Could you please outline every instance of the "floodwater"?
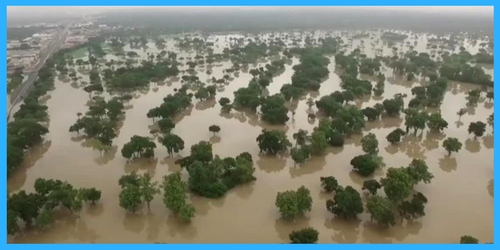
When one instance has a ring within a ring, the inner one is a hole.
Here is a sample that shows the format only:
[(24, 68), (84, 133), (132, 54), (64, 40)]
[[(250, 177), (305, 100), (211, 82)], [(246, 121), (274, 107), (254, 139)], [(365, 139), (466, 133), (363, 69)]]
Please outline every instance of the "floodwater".
[[(396, 127), (404, 127), (403, 118), (386, 118), (376, 122), (367, 122), (364, 133), (375, 133), (379, 141), (380, 153), (387, 166), (375, 174), (375, 179), (384, 176), (387, 167), (407, 166), (413, 157), (425, 159), (435, 177), (431, 184), (414, 187), (428, 197), (425, 216), (412, 222), (404, 222), (386, 230), (371, 223), (368, 213), (361, 214), (358, 221), (342, 221), (327, 211), (325, 203), (332, 196), (321, 192), (320, 176), (335, 176), (341, 185), (350, 185), (360, 191), (364, 179), (351, 171), (350, 160), (361, 153), (360, 135), (352, 136), (343, 148), (329, 148), (326, 154), (314, 157), (306, 163), (296, 167), (290, 157), (270, 157), (260, 155), (256, 140), (262, 129), (271, 127), (259, 120), (257, 115), (234, 111), (229, 115), (221, 115), (219, 105), (215, 99), (202, 102), (193, 99), (193, 107), (180, 115), (174, 132), (185, 140), (186, 148), (178, 155), (187, 156), (192, 145), (206, 139), (213, 143), (213, 151), (222, 157), (233, 156), (248, 150), (254, 158), (257, 180), (253, 183), (235, 188), (219, 199), (208, 199), (191, 195), (191, 201), (197, 209), (196, 216), (190, 224), (181, 223), (165, 208), (159, 194), (152, 203), (150, 212), (144, 207), (135, 215), (129, 214), (119, 206), (118, 196), (120, 191), (118, 180), (121, 176), (134, 170), (151, 173), (157, 181), (170, 172), (181, 170), (160, 143), (155, 151), (156, 160), (129, 163), (120, 155), (120, 148), (134, 135), (148, 136), (152, 120), (145, 117), (148, 110), (161, 104), (163, 98), (182, 84), (176, 80), (157, 85), (152, 84), (150, 90), (131, 101), (118, 137), (114, 141), (115, 149), (102, 155), (75, 134), (69, 133), (68, 129), (77, 119), (77, 112), (86, 112), (89, 95), (73, 84), (57, 80), (47, 102), (50, 114), (49, 131), (45, 142), (29, 154), (23, 168), (13, 175), (8, 182), (9, 192), (21, 190), (33, 191), (35, 178), (49, 178), (66, 180), (78, 187), (95, 187), (104, 191), (101, 200), (96, 206), (86, 206), (78, 218), (65, 212), (60, 213), (56, 224), (47, 231), (28, 229), (16, 237), (9, 237), (9, 242), (26, 243), (139, 243), (149, 242), (182, 243), (277, 243), (288, 242), (288, 233), (309, 226), (319, 230), (319, 243), (454, 243), (463, 235), (471, 235), (483, 242), (493, 242), (493, 143), (492, 128), (488, 127), (484, 137), (476, 139), (467, 133), (468, 123), (475, 121), (485, 121), (493, 111), (493, 104), (484, 99), (459, 120), (456, 112), (465, 105), (467, 91), (478, 86), (464, 83), (452, 83), (440, 111), (450, 125), (443, 134), (459, 138), (464, 146), (460, 152), (449, 157), (441, 145), (445, 135), (426, 132), (408, 135), (399, 146), (391, 146), (384, 137)], [(277, 192), (296, 189), (302, 185), (310, 189), (313, 200), (312, 211), (293, 222), (282, 221), (274, 204)], [(292, 134), (301, 129), (312, 131), (319, 121), (309, 122), (307, 116), (309, 109), (305, 103), (307, 97), (290, 105), (296, 112), (294, 119), (290, 119), (285, 126), (273, 126), (285, 131), (292, 142)], [(391, 97), (396, 93), (407, 93), (406, 105), (411, 96), (410, 87), (420, 84), (418, 80), (411, 82), (392, 76), (391, 70), (384, 70), (387, 77), (384, 99)], [(332, 56), (330, 67), (330, 77), (323, 83), (319, 92), (310, 94), (315, 100), (340, 88)], [(240, 75), (228, 84), (223, 91), (217, 93), (217, 100), (223, 96), (233, 100), (233, 91), (248, 84), (251, 75), (240, 71)], [(292, 66), (299, 61), (295, 57), (283, 74), (275, 77), (268, 89), (270, 94), (278, 93), (282, 85), (291, 81)], [(220, 67), (214, 67), (212, 76), (205, 75), (206, 68), (197, 74), (202, 81), (213, 76), (220, 78), (231, 65), (226, 62)], [(371, 106), (384, 98), (365, 97), (355, 103), (361, 107)], [(213, 124), (220, 125), (221, 131), (215, 138), (207, 128)], [(415, 51), (425, 50), (425, 40), (419, 39)], [(150, 42), (148, 52), (159, 53)], [(141, 49), (136, 51), (145, 59), (146, 53)], [(383, 53), (392, 53), (391, 48), (385, 48)], [(88, 81), (88, 75), (82, 75), (83, 81)], [(374, 47), (383, 48), (382, 42)], [(355, 40), (352, 47), (360, 42)], [(372, 49), (365, 48), (365, 53)]]

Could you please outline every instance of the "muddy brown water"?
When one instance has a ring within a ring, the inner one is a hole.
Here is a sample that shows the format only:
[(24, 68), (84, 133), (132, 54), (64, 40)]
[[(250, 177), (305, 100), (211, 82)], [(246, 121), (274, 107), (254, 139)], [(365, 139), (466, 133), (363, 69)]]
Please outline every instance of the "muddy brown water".
[[(222, 157), (235, 156), (244, 151), (250, 152), (254, 157), (257, 180), (253, 183), (235, 188), (219, 199), (208, 199), (192, 195), (190, 199), (198, 212), (190, 225), (180, 222), (165, 208), (159, 194), (152, 203), (150, 212), (144, 207), (136, 214), (129, 214), (119, 206), (118, 199), (120, 188), (117, 183), (120, 176), (131, 171), (150, 172), (158, 182), (164, 175), (181, 169), (158, 142), (154, 160), (129, 163), (120, 155), (120, 148), (134, 135), (148, 136), (152, 120), (145, 117), (148, 110), (161, 104), (163, 98), (182, 83), (175, 81), (151, 86), (150, 90), (131, 101), (118, 137), (114, 141), (115, 148), (102, 155), (76, 134), (69, 133), (68, 129), (77, 119), (77, 112), (86, 112), (89, 95), (76, 85), (56, 80), (56, 87), (46, 102), (50, 112), (49, 132), (45, 142), (29, 154), (23, 167), (8, 180), (9, 192), (23, 190), (32, 191), (35, 178), (49, 178), (66, 180), (78, 187), (95, 187), (104, 191), (101, 200), (96, 206), (86, 206), (78, 218), (64, 211), (57, 213), (57, 223), (49, 230), (26, 229), (22, 234), (9, 238), (9, 242), (24, 243), (141, 243), (149, 242), (184, 243), (275, 243), (288, 242), (288, 235), (291, 231), (310, 226), (319, 230), (319, 243), (444, 243), (457, 242), (461, 235), (471, 235), (483, 242), (493, 242), (493, 143), (492, 128), (488, 127), (485, 136), (476, 140), (466, 132), (471, 121), (485, 121), (493, 111), (493, 104), (485, 99), (458, 121), (457, 111), (464, 106), (466, 93), (477, 86), (464, 83), (451, 83), (440, 110), (449, 125), (442, 135), (426, 132), (407, 136), (399, 146), (391, 146), (384, 137), (395, 128), (404, 126), (403, 118), (386, 118), (376, 122), (367, 122), (364, 133), (371, 132), (377, 135), (381, 155), (387, 166), (375, 174), (375, 178), (383, 177), (388, 167), (407, 166), (413, 157), (425, 159), (435, 177), (430, 185), (416, 185), (415, 189), (425, 194), (429, 200), (424, 217), (415, 221), (400, 223), (389, 229), (382, 229), (371, 223), (368, 213), (363, 213), (357, 221), (344, 221), (336, 218), (326, 210), (325, 202), (332, 197), (322, 192), (319, 180), (320, 176), (335, 176), (341, 185), (350, 185), (360, 191), (364, 179), (353, 172), (349, 163), (352, 158), (362, 153), (360, 142), (361, 135), (352, 136), (343, 148), (331, 148), (322, 156), (317, 156), (297, 167), (289, 157), (271, 157), (259, 155), (256, 139), (263, 128), (276, 128), (285, 130), (291, 141), (293, 133), (301, 129), (311, 131), (318, 121), (308, 123), (307, 114), (311, 111), (304, 102), (309, 96), (289, 105), (297, 114), (283, 126), (269, 126), (259, 120), (257, 115), (235, 111), (230, 115), (221, 115), (219, 105), (214, 99), (200, 103), (193, 99), (195, 105), (177, 118), (178, 122), (174, 132), (183, 138), (187, 147), (179, 155), (188, 155), (190, 146), (202, 140), (213, 142), (213, 151)], [(313, 199), (312, 211), (293, 222), (282, 221), (274, 204), (277, 192), (296, 189), (302, 185), (310, 189)], [(411, 97), (410, 88), (419, 84), (419, 80), (408, 82), (398, 77), (393, 77), (390, 70), (384, 69), (387, 79), (384, 99), (399, 93), (406, 93)], [(341, 88), (332, 57), (329, 77), (318, 92), (309, 95), (316, 99)], [(217, 100), (224, 96), (234, 100), (233, 92), (242, 86), (246, 86), (252, 76), (241, 71), (239, 76), (217, 94)], [(268, 89), (270, 94), (278, 93), (282, 85), (291, 81), (292, 66), (299, 62), (295, 57), (283, 74), (275, 77)], [(458, 137), (464, 145), (460, 152), (449, 157), (441, 145), (446, 136)], [(223, 76), (222, 70), (230, 67), (230, 63), (222, 63), (222, 67), (214, 67), (212, 76), (198, 72), (201, 81), (213, 76), (219, 78)], [(355, 102), (358, 107), (372, 106), (383, 98), (365, 97)], [(215, 138), (207, 127), (215, 123), (223, 129)], [(423, 44), (419, 51), (425, 50), (425, 40), (420, 39), (418, 44)], [(148, 52), (158, 53), (153, 43)], [(136, 50), (144, 59), (146, 53), (142, 50)], [(384, 48), (384, 54), (392, 53), (391, 48)], [(88, 81), (88, 75), (82, 75), (82, 81)], [(364, 52), (368, 54), (371, 46), (366, 46)], [(353, 47), (360, 42), (355, 39)]]

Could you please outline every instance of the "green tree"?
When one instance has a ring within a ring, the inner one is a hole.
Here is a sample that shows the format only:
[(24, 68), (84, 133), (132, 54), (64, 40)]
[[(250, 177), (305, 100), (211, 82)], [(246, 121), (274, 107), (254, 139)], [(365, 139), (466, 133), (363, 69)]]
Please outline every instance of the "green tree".
[(370, 133), (366, 135), (361, 139), (362, 148), (365, 153), (370, 154), (377, 154), (378, 152), (378, 141), (375, 135), (376, 134)]
[(146, 203), (148, 207), (148, 210), (150, 210), (150, 204), (152, 200), (153, 200), (155, 195), (160, 193), (160, 190), (157, 182), (152, 180), (152, 177), (148, 174), (150, 173), (145, 173), (144, 175), (140, 177), (140, 182), (139, 180), (140, 186), (140, 190), (142, 197), (142, 198)]
[(296, 145), (302, 146), (303, 145), (307, 142), (308, 132), (308, 131), (300, 129), (299, 130), (299, 131), (293, 134), (293, 139), (297, 140), (296, 141)]
[(416, 194), (418, 195), (413, 195), (413, 198), (409, 201), (404, 201), (398, 205), (398, 209), (400, 216), (408, 220), (416, 219), (425, 215), (424, 208), (425, 210), (425, 203), (427, 203), (427, 198), (420, 193)]
[(275, 204), (278, 208), (282, 218), (287, 220), (291, 220), (299, 216), (303, 215), (306, 211), (310, 211), (312, 208), (312, 198), (308, 189), (302, 186), (296, 191), (292, 191), (278, 192)]
[(215, 134), (219, 132), (221, 129), (218, 125), (212, 125), (210, 127), (209, 125), (209, 130), (211, 133), (212, 131), (215, 137)]
[(10, 209), (8, 209), (7, 212), (7, 233), (10, 235), (14, 235), (21, 231), (21, 229), (18, 223), (19, 217), (19, 213)]
[(142, 204), (143, 200), (142, 199), (142, 194), (139, 186), (130, 185), (126, 185), (122, 190), (119, 196), (119, 205), (123, 208), (133, 213), (135, 213)]
[(469, 134), (473, 133), (475, 137), (475, 138), (483, 136), (484, 133), (486, 128), (486, 124), (480, 121), (476, 121), (478, 122), (471, 122), (469, 126), (468, 131)]
[(379, 225), (386, 226), (386, 227), (395, 225), (395, 215), (392, 202), (388, 199), (377, 195), (374, 195), (368, 199), (367, 205), (367, 209), (371, 216), (371, 219), (376, 221)]
[(289, 235), (290, 240), (292, 244), (313, 244), (317, 243), (319, 235), (319, 232), (313, 228), (309, 227), (296, 231), (292, 231)]
[(359, 192), (350, 186), (348, 186), (344, 189), (340, 189), (336, 192), (333, 200), (328, 200), (326, 203), (327, 210), (340, 217), (346, 219), (353, 219), (357, 218), (358, 214), (363, 213), (363, 203)]
[(407, 198), (411, 194), (413, 186), (415, 183), (413, 179), (405, 168), (388, 168), (386, 177), (381, 179), (381, 184), (387, 196), (391, 201), (398, 202), (403, 200)]
[(42, 209), (36, 219), (36, 224), (37, 228), (44, 230), (46, 230), (50, 228), (53, 224), (55, 222), (55, 218), (54, 211), (50, 209), (46, 208), (42, 208)]
[(414, 184), (417, 184), (421, 182), (428, 184), (429, 184), (434, 177), (433, 174), (429, 172), (429, 169), (425, 161), (421, 159), (413, 159), (409, 165), (406, 169), (411, 178), (414, 180)]
[(82, 197), (84, 201), (89, 201), (93, 204), (100, 200), (101, 196), (101, 191), (96, 189), (97, 188), (83, 188), (81, 192), (82, 192)]
[(353, 158), (350, 163), (353, 167), (360, 175), (364, 176), (368, 176), (374, 173), (374, 172), (378, 167), (379, 169), (379, 163), (373, 155), (367, 154), (363, 155), (360, 155)]
[(275, 155), (280, 152), (285, 151), (292, 145), (286, 136), (285, 131), (275, 130), (268, 130), (264, 129), (260, 135), (258, 136), (256, 140), (260, 149), (260, 151), (268, 154)]
[(445, 148), (448, 153), (448, 155), (451, 155), (452, 152), (457, 152), (462, 149), (462, 144), (458, 139), (453, 137), (448, 137), (450, 138), (445, 139), (442, 144), (443, 148)]
[(339, 186), (338, 182), (335, 177), (331, 176), (327, 176), (329, 177), (320, 177), (321, 185), (325, 191), (330, 193), (335, 191), (337, 190)]
[(460, 244), (478, 244), (479, 242), (479, 240), (474, 237), (467, 235), (465, 235), (460, 238)]
[(396, 128), (396, 129), (392, 131), (388, 134), (386, 138), (391, 144), (392, 145), (394, 145), (400, 142), (401, 140), (401, 136), (405, 135), (406, 133), (402, 129), (398, 128)]
[(198, 89), (194, 96), (195, 96), (195, 98), (200, 100), (201, 101), (202, 101), (208, 98), (210, 94), (208, 90), (206, 89), (208, 88), (202, 87)]
[(177, 153), (184, 149), (184, 141), (177, 135), (170, 133), (169, 133), (159, 138), (160, 143), (167, 148), (169, 155), (172, 155), (174, 152)]
[(328, 146), (328, 142), (325, 133), (321, 131), (317, 130), (312, 133), (310, 138), (311, 144), (312, 153), (319, 154), (323, 153), (326, 149)]
[(180, 218), (188, 222), (195, 216), (195, 208), (190, 204), (186, 203), (187, 198), (186, 187), (186, 183), (182, 181), (180, 172), (176, 172), (171, 174), (164, 177), (163, 180), (162, 186), (164, 193), (163, 201), (166, 207), (176, 214), (179, 214)]
[(145, 158), (149, 158), (154, 157), (154, 149), (156, 148), (156, 144), (150, 139), (151, 138), (134, 135), (133, 137), (132, 135), (130, 142), (126, 143), (121, 150), (122, 156), (128, 159), (135, 157)]
[(225, 106), (229, 104), (230, 102), (231, 101), (227, 98), (225, 97), (221, 97), (223, 98), (220, 98), (219, 103), (221, 106)]
[(278, 94), (276, 95), (270, 96), (264, 99), (261, 108), (262, 116), (262, 120), (263, 120), (272, 124), (282, 124), (286, 123), (289, 119), (288, 115), (288, 110), (285, 105), (286, 101), (282, 95)]
[(448, 123), (443, 119), (440, 113), (434, 113), (428, 116), (427, 127), (428, 125), (429, 129), (437, 131), (442, 131), (443, 129), (448, 127)]
[(379, 189), (382, 187), (380, 183), (376, 180), (372, 179), (370, 180), (365, 180), (363, 183), (362, 191), (363, 190), (368, 190), (372, 195), (376, 195), (378, 189)]
[(290, 152), (291, 157), (294, 161), (294, 162), (299, 164), (302, 163), (306, 162), (310, 157), (311, 155), (312, 149), (310, 145), (304, 145), (298, 148), (296, 147), (291, 149)]
[(197, 144), (195, 144), (191, 146), (191, 158), (196, 161), (205, 162), (210, 162), (213, 158), (212, 148), (212, 144), (209, 142), (205, 141), (201, 141)]

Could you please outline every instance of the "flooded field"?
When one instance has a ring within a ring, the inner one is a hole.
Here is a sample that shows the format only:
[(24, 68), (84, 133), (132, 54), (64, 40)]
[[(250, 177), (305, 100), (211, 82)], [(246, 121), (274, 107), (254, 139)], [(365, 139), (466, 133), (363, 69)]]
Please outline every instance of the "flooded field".
[[(443, 134), (432, 133), (427, 129), (421, 134), (408, 134), (398, 146), (391, 146), (385, 138), (393, 129), (404, 126), (404, 119), (385, 117), (379, 121), (366, 123), (364, 133), (375, 133), (379, 142), (380, 153), (387, 167), (376, 172), (375, 179), (384, 176), (388, 167), (407, 166), (414, 157), (424, 159), (435, 177), (430, 184), (415, 186), (416, 190), (425, 194), (429, 201), (423, 217), (412, 222), (398, 222), (394, 227), (383, 229), (370, 222), (370, 216), (365, 211), (356, 222), (337, 219), (326, 209), (325, 202), (333, 196), (323, 192), (319, 180), (321, 176), (334, 176), (342, 186), (351, 185), (360, 192), (365, 179), (352, 171), (351, 159), (362, 153), (360, 140), (362, 135), (355, 135), (348, 139), (343, 149), (329, 147), (326, 154), (314, 157), (298, 167), (290, 157), (273, 157), (260, 155), (256, 139), (264, 128), (277, 128), (285, 130), (289, 139), (300, 129), (312, 131), (320, 119), (308, 120), (307, 97), (317, 99), (340, 89), (340, 79), (331, 55), (329, 68), (330, 74), (318, 92), (310, 93), (299, 101), (287, 104), (296, 114), (283, 126), (271, 126), (260, 120), (258, 115), (234, 110), (229, 114), (222, 114), (218, 101), (222, 96), (234, 100), (233, 92), (249, 83), (252, 77), (249, 73), (242, 72), (223, 89), (219, 89), (216, 99), (202, 102), (193, 99), (194, 106), (179, 116), (174, 130), (185, 142), (185, 149), (176, 157), (169, 157), (166, 149), (158, 142), (154, 160), (127, 162), (120, 152), (123, 145), (134, 135), (148, 136), (153, 120), (146, 117), (147, 111), (161, 104), (164, 97), (182, 85), (180, 81), (168, 79), (165, 83), (152, 83), (149, 91), (139, 94), (129, 103), (131, 107), (126, 110), (124, 123), (113, 143), (115, 147), (111, 151), (102, 154), (68, 129), (77, 120), (77, 113), (86, 111), (90, 95), (74, 84), (56, 79), (55, 88), (46, 99), (50, 117), (49, 131), (44, 142), (27, 156), (24, 166), (10, 177), (8, 185), (10, 193), (22, 190), (33, 191), (34, 179), (45, 178), (66, 180), (77, 187), (86, 186), (102, 190), (102, 198), (96, 206), (86, 205), (78, 218), (68, 212), (57, 214), (57, 223), (47, 231), (28, 229), (19, 235), (9, 238), (9, 242), (26, 243), (140, 243), (144, 242), (189, 243), (280, 243), (289, 241), (288, 236), (291, 231), (310, 226), (319, 230), (319, 243), (454, 243), (463, 235), (472, 235), (482, 242), (493, 242), (493, 131), (489, 125), (484, 136), (476, 140), (467, 131), (469, 122), (486, 121), (493, 111), (493, 101), (481, 100), (475, 108), (467, 108), (468, 113), (459, 119), (457, 111), (465, 106), (467, 92), (478, 85), (453, 82), (446, 94), (440, 112), (449, 125)], [(159, 183), (164, 175), (181, 168), (173, 162), (179, 157), (188, 155), (190, 146), (202, 140), (208, 140), (213, 143), (214, 154), (233, 157), (246, 151), (252, 154), (255, 164), (255, 182), (235, 188), (219, 199), (209, 199), (191, 195), (190, 200), (196, 208), (196, 215), (189, 225), (179, 221), (164, 207), (160, 194), (152, 201), (150, 213), (145, 205), (138, 213), (131, 215), (119, 206), (118, 196), (121, 190), (118, 181), (121, 176), (132, 171), (149, 172)], [(296, 189), (302, 185), (310, 189), (313, 200), (313, 209), (304, 217), (292, 222), (281, 221), (275, 202), (277, 192)], [(367, 96), (355, 102), (358, 107), (371, 106), (398, 93), (408, 93), (405, 104), (411, 99), (411, 88), (423, 83), (418, 78), (411, 82), (393, 75), (392, 70), (385, 67), (386, 85), (383, 97)], [(295, 56), (282, 75), (274, 77), (268, 89), (270, 94), (279, 93), (281, 86), (292, 81), (293, 67), (300, 61)], [(209, 76), (204, 69), (197, 68), (199, 79), (203, 82), (213, 77), (220, 78), (224, 75), (223, 69), (232, 67), (229, 61), (212, 67), (213, 73)], [(449, 156), (440, 144), (447, 137), (456, 137), (465, 145), (460, 152)], [(366, 38), (363, 52), (370, 57), (380, 48), (384, 54), (394, 53), (389, 46), (371, 45), (371, 40)], [(125, 51), (136, 51), (145, 60), (148, 52), (159, 53), (153, 42), (147, 50), (125, 47)], [(414, 50), (421, 52), (426, 50), (426, 37), (421, 35)], [(222, 128), (216, 137), (207, 129), (213, 123)], [(223, 49), (226, 40), (221, 35), (215, 53)], [(194, 57), (196, 52), (178, 52), (178, 57)], [(465, 46), (470, 53), (477, 53), (477, 47)], [(352, 49), (362, 44), (360, 39), (353, 41)], [(169, 41), (166, 50), (173, 50), (173, 41)], [(78, 73), (84, 81), (88, 81), (88, 75)], [(409, 49), (402, 45), (401, 52)], [(116, 57), (107, 55), (108, 60)]]

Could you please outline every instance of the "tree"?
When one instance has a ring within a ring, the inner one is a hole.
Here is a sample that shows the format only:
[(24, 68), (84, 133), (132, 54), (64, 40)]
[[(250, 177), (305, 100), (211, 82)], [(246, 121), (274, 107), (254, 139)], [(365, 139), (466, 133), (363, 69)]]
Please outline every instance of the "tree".
[(172, 119), (168, 118), (161, 118), (157, 123), (158, 127), (161, 132), (165, 134), (169, 133), (175, 128), (175, 124)]
[(291, 149), (290, 154), (295, 163), (303, 163), (309, 159), (311, 155), (312, 149), (310, 145), (304, 145), (298, 148), (296, 147)]
[(199, 161), (204, 163), (212, 161), (213, 157), (212, 148), (212, 144), (209, 142), (205, 141), (201, 141), (197, 144), (195, 144), (191, 146), (191, 155), (190, 157), (195, 161)]
[(130, 142), (126, 143), (121, 150), (122, 156), (128, 159), (135, 157), (145, 158), (149, 158), (154, 157), (154, 148), (156, 148), (156, 144), (150, 139), (151, 138), (134, 135), (133, 137), (132, 135)]
[(391, 144), (392, 145), (394, 145), (400, 142), (401, 140), (401, 136), (405, 135), (406, 133), (402, 129), (398, 128), (396, 128), (388, 134), (386, 138)]
[(55, 218), (54, 211), (50, 209), (43, 207), (45, 208), (42, 208), (36, 219), (36, 226), (41, 229), (44, 230), (46, 230), (51, 227), (54, 222), (55, 222)]
[(321, 185), (325, 191), (330, 193), (335, 191), (337, 190), (339, 186), (338, 182), (335, 177), (331, 176), (327, 176), (329, 177), (320, 177)]
[(158, 183), (156, 181), (152, 181), (152, 177), (148, 174), (150, 173), (145, 173), (140, 179), (140, 191), (142, 195), (143, 200), (147, 203), (148, 209), (149, 211), (150, 209), (150, 204), (152, 200), (153, 200), (155, 195), (160, 193), (160, 191), (158, 187)]
[(126, 185), (122, 190), (119, 196), (119, 205), (123, 208), (133, 213), (135, 213), (142, 203), (142, 194), (139, 186), (130, 185)]
[(486, 98), (488, 98), (491, 103), (492, 98), (493, 100), (494, 98), (494, 92), (493, 91), (489, 91), (488, 93), (487, 91)]
[(408, 220), (416, 219), (425, 215), (424, 208), (425, 210), (425, 203), (427, 203), (427, 198), (420, 193), (417, 194), (412, 196), (414, 197), (409, 201), (404, 201), (398, 205), (398, 209), (400, 216)]
[(40, 142), (44, 139), (41, 137), (49, 132), (47, 128), (43, 126), (33, 119), (17, 119), (14, 121), (8, 123), (7, 127), (7, 131), (8, 135), (15, 135), (15, 140), (11, 141), (15, 144), (14, 145), (22, 148), (27, 149)]
[(364, 154), (366, 155), (360, 155), (353, 158), (350, 163), (353, 167), (360, 175), (364, 176), (368, 176), (374, 173), (374, 172), (378, 167), (379, 169), (379, 164), (377, 160), (374, 156), (369, 154)]
[(308, 131), (300, 129), (299, 130), (299, 131), (293, 134), (293, 139), (297, 140), (296, 141), (296, 145), (297, 145), (301, 146), (305, 144), (307, 140)]
[(307, 102), (306, 103), (310, 109), (311, 108), (312, 108), (313, 105), (314, 107), (315, 103), (313, 98), (308, 98)]
[(494, 127), (494, 113), (493, 113), (487, 118), (487, 121), (488, 125), (491, 125), (489, 126)]
[(264, 129), (260, 135), (258, 136), (256, 140), (260, 149), (260, 151), (268, 154), (275, 155), (280, 152), (287, 150), (287, 148), (291, 146), (291, 144), (286, 135), (284, 131), (276, 130), (268, 130)]
[(406, 169), (408, 173), (413, 180), (415, 185), (421, 182), (428, 184), (429, 184), (434, 177), (432, 173), (429, 172), (429, 169), (425, 161), (421, 159), (413, 159), (409, 165)]
[(277, 95), (270, 96), (264, 99), (261, 108), (262, 116), (262, 120), (263, 120), (272, 124), (282, 124), (286, 123), (289, 119), (288, 115), (288, 110), (285, 105), (286, 101), (282, 95), (276, 94)]
[(405, 168), (388, 168), (386, 177), (381, 179), (381, 184), (384, 189), (384, 191), (389, 199), (394, 202), (398, 202), (403, 200), (407, 198), (411, 194), (413, 186), (415, 183), (413, 179)]
[(21, 227), (20, 229), (18, 222), (19, 218), (19, 213), (10, 209), (8, 209), (7, 212), (7, 233), (10, 235), (14, 235), (21, 231)]
[(336, 192), (333, 200), (328, 200), (326, 203), (327, 210), (336, 215), (344, 219), (353, 219), (357, 218), (357, 215), (363, 212), (363, 205), (361, 197), (358, 191), (351, 187), (352, 186), (348, 186), (344, 189), (338, 189)]
[(170, 155), (172, 155), (174, 152), (177, 153), (184, 149), (184, 141), (178, 136), (174, 134), (171, 134), (169, 133), (159, 139), (161, 144), (165, 146), (166, 147), (169, 154)]
[(176, 172), (169, 175), (163, 177), (163, 181), (162, 186), (164, 193), (163, 201), (166, 207), (174, 213), (179, 215), (184, 221), (190, 221), (195, 215), (195, 208), (190, 204), (186, 203), (187, 196), (186, 189), (186, 183), (182, 181), (180, 172)]
[(479, 242), (479, 240), (474, 237), (467, 235), (465, 235), (460, 238), (460, 244), (478, 244)]
[(471, 122), (469, 126), (468, 131), (469, 134), (474, 133), (475, 137), (475, 138), (483, 136), (484, 133), (486, 128), (486, 124), (480, 121), (476, 121), (478, 122)]
[(219, 132), (221, 129), (218, 125), (212, 125), (210, 127), (209, 125), (209, 130), (211, 133), (212, 131), (215, 137), (215, 134)]
[(228, 98), (224, 97), (222, 97), (221, 99), (220, 97), (219, 104), (224, 107), (225, 106), (229, 104), (230, 102), (230, 100)]
[(372, 195), (376, 195), (378, 189), (379, 189), (382, 187), (380, 183), (376, 180), (372, 179), (370, 180), (365, 180), (363, 183), (362, 191), (363, 190), (368, 190)]
[(311, 135), (310, 139), (312, 152), (316, 154), (320, 154), (324, 152), (328, 146), (328, 142), (326, 136), (324, 132), (319, 130), (315, 130)]
[(462, 149), (462, 144), (458, 139), (453, 137), (448, 137), (450, 138), (445, 139), (442, 144), (443, 148), (445, 148), (448, 153), (448, 155), (451, 155), (452, 152), (457, 152)]
[(466, 109), (465, 108), (461, 108), (457, 113), (458, 117), (459, 115), (459, 121), (461, 117), (462, 116), (467, 113)]
[(427, 126), (429, 127), (429, 129), (437, 131), (442, 131), (443, 129), (448, 127), (448, 123), (443, 119), (440, 113), (434, 113), (428, 116)]
[(194, 96), (195, 96), (195, 98), (200, 100), (201, 101), (202, 101), (208, 98), (210, 94), (207, 89), (208, 88), (202, 87), (198, 89)]
[(370, 154), (377, 154), (378, 152), (378, 141), (374, 133), (369, 133), (361, 139), (362, 148), (365, 153)]
[(381, 113), (377, 110), (376, 109), (371, 107), (368, 107), (362, 110), (363, 114), (368, 120), (369, 121), (374, 121), (380, 117)]
[(368, 199), (367, 205), (367, 209), (371, 216), (371, 219), (376, 221), (380, 225), (388, 227), (389, 226), (395, 225), (395, 214), (392, 207), (392, 203), (389, 199), (376, 195), (374, 195)]
[(287, 220), (291, 220), (299, 216), (303, 215), (306, 211), (310, 211), (312, 208), (312, 198), (308, 189), (302, 186), (296, 191), (292, 191), (278, 192), (276, 199), (275, 204), (278, 208), (282, 218)]
[(309, 227), (296, 231), (292, 231), (289, 235), (290, 240), (292, 244), (313, 244), (317, 243), (319, 234), (319, 232), (313, 228)]
[(89, 201), (93, 204), (95, 204), (101, 197), (101, 191), (96, 189), (97, 188), (83, 188), (81, 192), (82, 192), (83, 200), (88, 201)]

